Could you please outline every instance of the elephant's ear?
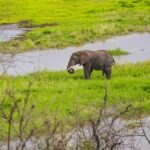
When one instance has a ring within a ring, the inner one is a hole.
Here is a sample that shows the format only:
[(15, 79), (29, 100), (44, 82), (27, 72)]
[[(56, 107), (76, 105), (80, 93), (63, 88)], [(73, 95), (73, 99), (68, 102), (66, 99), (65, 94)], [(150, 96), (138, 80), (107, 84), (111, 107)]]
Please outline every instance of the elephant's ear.
[(89, 62), (89, 58), (88, 54), (84, 54), (86, 53), (80, 55), (80, 64), (82, 65), (88, 62)]

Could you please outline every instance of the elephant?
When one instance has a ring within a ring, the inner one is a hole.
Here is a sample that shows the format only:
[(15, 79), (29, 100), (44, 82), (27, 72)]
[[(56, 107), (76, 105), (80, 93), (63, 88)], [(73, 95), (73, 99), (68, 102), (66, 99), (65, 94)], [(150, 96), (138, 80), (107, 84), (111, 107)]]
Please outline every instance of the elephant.
[(75, 73), (74, 72), (73, 66), (77, 64), (82, 65), (84, 70), (84, 78), (86, 79), (90, 79), (91, 75), (93, 70), (102, 70), (104, 75), (106, 76), (106, 79), (110, 79), (111, 78), (112, 70), (112, 65), (115, 64), (115, 61), (111, 54), (108, 51), (104, 50), (91, 51), (89, 50), (84, 50), (82, 51), (78, 51), (73, 53), (71, 56), (67, 66), (67, 71), (71, 74)]

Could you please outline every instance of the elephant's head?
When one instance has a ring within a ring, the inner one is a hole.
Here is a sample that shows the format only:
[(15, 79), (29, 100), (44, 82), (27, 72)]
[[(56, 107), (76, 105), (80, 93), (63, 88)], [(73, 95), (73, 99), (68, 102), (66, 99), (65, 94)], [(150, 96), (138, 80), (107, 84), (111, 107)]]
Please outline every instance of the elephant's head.
[(78, 51), (79, 52), (74, 52), (71, 56), (67, 67), (67, 71), (71, 74), (75, 73), (74, 72), (73, 66), (75, 66), (77, 64), (83, 65), (85, 63), (89, 61), (89, 58), (87, 53), (86, 52)]

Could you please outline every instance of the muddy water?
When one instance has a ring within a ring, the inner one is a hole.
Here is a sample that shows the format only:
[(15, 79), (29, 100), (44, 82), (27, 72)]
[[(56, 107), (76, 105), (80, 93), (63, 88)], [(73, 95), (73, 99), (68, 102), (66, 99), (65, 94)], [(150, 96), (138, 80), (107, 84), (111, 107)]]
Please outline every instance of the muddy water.
[(12, 40), (14, 38), (18, 37), (24, 33), (25, 32), (29, 30), (30, 29), (24, 28), (19, 28), (17, 24), (12, 24), (8, 25), (0, 25), (0, 42), (3, 42)]
[(116, 63), (118, 63), (122, 64), (128, 62), (137, 63), (135, 62), (141, 61), (150, 60), (150, 34), (148, 33), (142, 33), (144, 34), (137, 33), (133, 33), (128, 35), (122, 36), (120, 36), (108, 39), (102, 42), (99, 42), (89, 43), (79, 47), (70, 47), (63, 49), (50, 49), (42, 51), (38, 50), (37, 51), (18, 54), (10, 58), (10, 56), (8, 55), (3, 55), (2, 58), (9, 61), (7, 64), (6, 61), (0, 65), (0, 70), (1, 74), (4, 70), (10, 75), (21, 75), (37, 71), (46, 69), (49, 70), (65, 70), (69, 59), (71, 54), (76, 51), (81, 50), (89, 50), (112, 49), (119, 48), (127, 51), (131, 54), (129, 54), (125, 56), (116, 56), (115, 59)]

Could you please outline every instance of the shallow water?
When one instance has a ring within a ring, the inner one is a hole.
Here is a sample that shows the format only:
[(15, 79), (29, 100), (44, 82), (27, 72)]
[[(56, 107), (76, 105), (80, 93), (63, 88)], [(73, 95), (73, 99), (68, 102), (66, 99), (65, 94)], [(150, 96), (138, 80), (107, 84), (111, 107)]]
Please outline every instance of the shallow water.
[[(114, 56), (116, 63), (122, 64), (128, 62), (136, 63), (141, 61), (150, 60), (150, 34), (148, 33), (142, 33), (144, 34), (138, 33), (133, 33), (131, 34), (122, 36), (118, 36), (113, 38), (108, 39), (102, 42), (98, 42), (90, 43), (83, 45), (79, 47), (70, 47), (62, 49), (50, 49), (42, 51), (38, 50), (36, 51), (23, 53), (14, 55), (13, 57), (8, 55), (3, 55), (0, 57), (4, 60), (3, 62), (5, 63), (1, 63), (0, 67), (0, 71), (1, 73), (5, 71), (10, 75), (23, 75), (29, 73), (46, 69), (49, 70), (65, 70), (71, 54), (76, 51), (81, 50), (95, 50), (106, 49), (106, 50), (110, 49), (121, 48), (120, 49), (128, 51), (130, 54), (123, 56)], [(5, 60), (10, 60), (7, 64)]]
[(0, 42), (2, 42), (9, 41), (15, 38), (20, 36), (21, 35), (25, 32), (29, 30), (30, 29), (24, 28), (19, 28), (17, 24), (12, 24), (8, 25), (0, 25)]
[[(139, 124), (139, 120), (123, 120), (119, 118), (118, 120), (112, 125), (116, 127), (116, 131), (122, 130), (123, 132), (122, 131), (121, 135), (124, 136), (121, 141), (122, 141), (122, 143), (120, 149), (121, 150), (150, 150), (150, 145), (146, 139), (143, 135), (143, 132), (141, 128), (133, 129), (134, 130), (126, 128), (129, 124), (135, 123), (135, 122)], [(77, 145), (77, 142), (81, 142), (82, 138), (85, 139), (86, 136), (86, 140), (90, 139), (93, 135), (93, 131), (91, 127), (85, 127), (87, 128), (83, 128), (78, 131), (74, 133), (70, 141), (69, 140), (68, 146), (73, 146), (73, 147)], [(145, 132), (148, 139), (150, 140), (150, 117), (146, 117), (146, 118), (141, 119), (143, 126), (143, 128)], [(102, 123), (99, 130), (104, 129), (106, 124), (106, 129), (108, 128), (109, 130), (110, 121), (106, 119), (105, 118), (104, 125), (103, 127)], [(102, 133), (104, 132), (99, 132)], [(80, 140), (79, 138), (80, 136)], [(107, 133), (107, 130), (106, 131)]]
[[(143, 135), (143, 132), (141, 128), (134, 129), (134, 130), (127, 128), (128, 126), (129, 125), (136, 122), (139, 123), (139, 120), (123, 120), (119, 118), (118, 118), (113, 125), (114, 126), (117, 128), (112, 128), (116, 130), (116, 131), (123, 130), (120, 135), (125, 137), (121, 138), (122, 143), (120, 147), (120, 150), (150, 150), (150, 145), (146, 139)], [(84, 142), (84, 140), (88, 140), (92, 138), (93, 138), (93, 131), (91, 127), (91, 126), (88, 127), (80, 128), (74, 131), (72, 131), (66, 134), (66, 138), (67, 137), (70, 139), (68, 143), (67, 144), (68, 147), (72, 149), (76, 149), (76, 146), (80, 143)], [(44, 137), (40, 137), (37, 141), (33, 136), (33, 138), (28, 140), (26, 144), (26, 150), (29, 150), (34, 149), (38, 150), (38, 145), (42, 145), (47, 143), (45, 143), (45, 139)], [(142, 119), (143, 127), (148, 138), (150, 141), (150, 117), (148, 117)], [(100, 127), (99, 130), (103, 131), (99, 133), (103, 133), (105, 130), (110, 132), (109, 129), (110, 121), (112, 120), (106, 119), (102, 122)], [(15, 150), (19, 142), (18, 140), (14, 141), (12, 140), (10, 144), (11, 146), (11, 150)], [(0, 148), (3, 150), (7, 150), (7, 144), (2, 142), (0, 142)], [(69, 138), (70, 136), (71, 138), (71, 139)]]

